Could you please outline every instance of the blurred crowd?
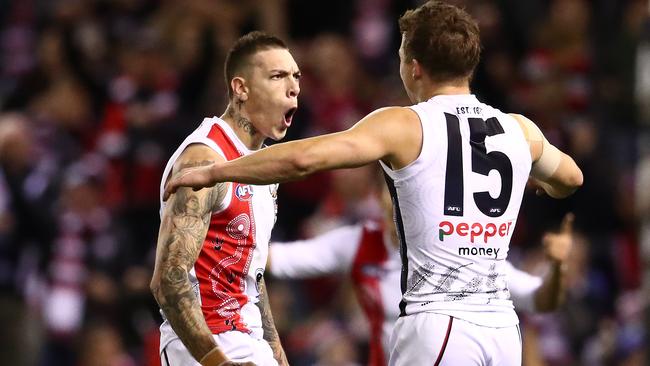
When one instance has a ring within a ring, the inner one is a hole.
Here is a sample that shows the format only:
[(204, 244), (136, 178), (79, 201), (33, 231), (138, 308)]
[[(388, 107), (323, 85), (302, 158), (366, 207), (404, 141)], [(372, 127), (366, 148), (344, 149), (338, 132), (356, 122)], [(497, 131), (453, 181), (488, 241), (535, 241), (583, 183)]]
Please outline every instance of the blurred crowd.
[[(260, 28), (285, 39), (302, 70), (300, 106), (287, 140), (345, 129), (378, 106), (410, 104), (399, 81), (397, 17), (419, 1), (375, 0), (185, 0), (0, 0), (0, 326), (0, 360), (10, 365), (104, 365), (109, 366), (158, 365), (158, 309), (148, 287), (152, 271), (159, 220), (159, 182), (165, 162), (184, 137), (206, 117), (221, 115), (228, 101), (222, 73), (225, 54), (238, 35)], [(548, 315), (522, 314), (526, 365), (647, 365), (650, 280), (650, 7), (647, 0), (478, 0), (453, 2), (464, 6), (480, 23), (485, 52), (471, 86), (480, 99), (505, 111), (521, 113), (536, 121), (552, 143), (572, 155), (584, 172), (585, 184), (573, 197), (559, 202), (527, 192), (510, 251), (514, 264), (536, 274), (543, 273), (540, 233), (557, 226), (565, 212), (575, 212), (577, 233), (570, 265), (568, 299), (558, 312)], [(305, 281), (267, 280), (276, 323), (292, 365), (364, 365), (369, 331), (350, 288), (340, 277)], [(276, 241), (303, 238), (335, 227), (382, 215), (376, 197), (376, 166), (321, 174), (302, 181), (280, 185), (278, 220), (273, 234)]]

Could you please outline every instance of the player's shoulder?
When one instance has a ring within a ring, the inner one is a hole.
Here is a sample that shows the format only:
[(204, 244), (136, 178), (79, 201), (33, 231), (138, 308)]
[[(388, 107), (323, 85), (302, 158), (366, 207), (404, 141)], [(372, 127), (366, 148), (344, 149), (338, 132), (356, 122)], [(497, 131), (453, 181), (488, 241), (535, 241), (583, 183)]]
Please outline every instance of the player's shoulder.
[(542, 134), (539, 128), (532, 120), (521, 114), (509, 113), (508, 115), (512, 117), (518, 124), (522, 131), (527, 141), (534, 140), (538, 140), (542, 138)]
[(515, 120), (521, 125), (525, 126), (530, 125), (535, 123), (532, 120), (521, 114), (515, 113), (507, 113), (507, 115), (511, 117)]
[(379, 108), (367, 115), (361, 122), (372, 124), (373, 127), (378, 127), (384, 132), (394, 134), (398, 134), (401, 132), (409, 131), (408, 126), (418, 124), (420, 123), (418, 114), (412, 109), (408, 107), (392, 106)]
[(417, 113), (413, 109), (409, 107), (397, 106), (389, 106), (385, 107), (379, 108), (369, 114), (368, 117), (381, 118), (385, 118), (393, 120), (396, 119), (410, 119), (417, 118)]
[(178, 160), (185, 161), (194, 161), (203, 159), (214, 160), (216, 159), (223, 160), (220, 154), (210, 147), (204, 144), (200, 143), (191, 143), (184, 149), (180, 156)]

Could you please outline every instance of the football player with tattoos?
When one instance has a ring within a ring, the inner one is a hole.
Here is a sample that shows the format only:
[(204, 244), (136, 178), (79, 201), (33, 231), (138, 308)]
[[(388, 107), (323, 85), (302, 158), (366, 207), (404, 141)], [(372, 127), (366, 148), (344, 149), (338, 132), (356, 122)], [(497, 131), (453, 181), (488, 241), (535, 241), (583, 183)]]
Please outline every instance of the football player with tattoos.
[(537, 183), (540, 191), (554, 198), (565, 198), (583, 184), (582, 172), (573, 159), (551, 144), (534, 122), (520, 115), (506, 113), (480, 101), (470, 90), (470, 81), (480, 58), (481, 40), (477, 23), (463, 10), (446, 2), (431, 0), (406, 13), (398, 20), (402, 41), (398, 54), (403, 85), (413, 105), (405, 107), (388, 107), (375, 110), (346, 131), (279, 144), (241, 158), (190, 169), (174, 177), (166, 187), (165, 198), (185, 186), (200, 188), (231, 180), (256, 184), (266, 184), (297, 179), (322, 170), (358, 167), (376, 161), (380, 162), (392, 197), (401, 255), (399, 318), (391, 335), (389, 366), (428, 365), (521, 366), (521, 344), (518, 318), (509, 297), (506, 262), (511, 237), (515, 227), (525, 187), (529, 179)]
[[(275, 203), (277, 184), (255, 185), (225, 182), (199, 190), (182, 188), (167, 202), (161, 202), (161, 223), (157, 245), (156, 260), (151, 289), (160, 306), (164, 321), (161, 327), (160, 355), (163, 366), (282, 365), (288, 364), (273, 322), (263, 275), (268, 253), (268, 243), (276, 214)], [(239, 158), (261, 148), (266, 138), (278, 140), (284, 137), (297, 107), (300, 72), (286, 45), (278, 38), (259, 32), (252, 32), (240, 38), (229, 51), (225, 64), (225, 76), (228, 87), (229, 103), (222, 117), (206, 118), (196, 130), (185, 139), (168, 162), (161, 183), (161, 196), (167, 180), (186, 169)]]

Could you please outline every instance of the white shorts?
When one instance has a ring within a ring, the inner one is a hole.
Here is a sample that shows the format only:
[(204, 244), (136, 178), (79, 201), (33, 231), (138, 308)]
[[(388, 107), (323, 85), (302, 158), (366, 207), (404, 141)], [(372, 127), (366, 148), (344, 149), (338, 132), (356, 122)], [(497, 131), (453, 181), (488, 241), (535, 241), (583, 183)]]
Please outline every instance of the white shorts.
[(522, 349), (521, 338), (518, 325), (509, 327), (495, 328), (481, 326), (456, 318), (440, 314), (423, 312), (398, 318), (392, 334), (390, 344), (390, 366), (422, 365), (449, 366), (463, 365), (468, 366), (521, 366)]
[[(254, 363), (258, 366), (278, 366), (278, 362), (274, 359), (272, 350), (267, 342), (263, 339), (257, 339), (250, 335), (239, 331), (229, 331), (213, 336), (216, 342), (221, 349), (231, 360), (239, 362), (245, 362), (249, 361)], [(161, 366), (200, 366), (199, 362), (193, 358), (180, 339), (176, 338), (167, 344), (161, 351)]]

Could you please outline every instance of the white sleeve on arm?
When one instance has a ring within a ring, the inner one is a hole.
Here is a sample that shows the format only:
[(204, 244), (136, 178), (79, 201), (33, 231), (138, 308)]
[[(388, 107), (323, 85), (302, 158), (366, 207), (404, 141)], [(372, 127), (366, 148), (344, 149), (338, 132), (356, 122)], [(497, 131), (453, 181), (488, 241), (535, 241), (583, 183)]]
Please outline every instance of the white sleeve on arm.
[(311, 239), (282, 243), (270, 243), (270, 273), (276, 278), (307, 278), (336, 273), (343, 273), (349, 271), (353, 260), (359, 246), (363, 225), (346, 226), (330, 231)]
[(507, 284), (510, 291), (511, 299), (513, 301), (515, 309), (533, 313), (535, 312), (535, 302), (534, 295), (538, 288), (542, 285), (543, 281), (542, 277), (535, 276), (515, 268), (509, 261), (506, 261), (507, 273)]

